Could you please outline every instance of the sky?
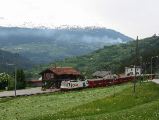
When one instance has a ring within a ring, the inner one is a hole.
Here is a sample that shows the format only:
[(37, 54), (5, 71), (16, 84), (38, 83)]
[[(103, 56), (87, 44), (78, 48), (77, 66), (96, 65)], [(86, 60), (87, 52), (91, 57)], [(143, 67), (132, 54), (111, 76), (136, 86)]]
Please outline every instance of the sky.
[(0, 0), (0, 26), (39, 26), (44, 26), (48, 27), (51, 26), (55, 26), (68, 25), (73, 26), (75, 25), (84, 27), (85, 26), (97, 26), (104, 27), (116, 30), (131, 37), (136, 38), (137, 35), (141, 38), (152, 36), (154, 33), (159, 34), (159, 0)]

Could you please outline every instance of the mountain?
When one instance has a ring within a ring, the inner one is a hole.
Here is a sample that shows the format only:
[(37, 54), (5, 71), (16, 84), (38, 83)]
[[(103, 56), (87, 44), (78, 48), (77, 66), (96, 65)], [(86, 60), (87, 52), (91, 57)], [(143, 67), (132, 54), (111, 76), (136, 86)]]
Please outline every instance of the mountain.
[(114, 44), (125, 43), (129, 41), (132, 41), (133, 39), (118, 32), (113, 30), (104, 28), (96, 27), (87, 27), (83, 28), (79, 27), (68, 27), (46, 28), (30, 28), (8, 27), (0, 27), (0, 48), (6, 51), (17, 53), (24, 56), (34, 62), (38, 64), (41, 63), (46, 63), (74, 56), (84, 55), (101, 48), (105, 46), (113, 45)]
[[(33, 74), (34, 74), (35, 71), (38, 72), (48, 67), (55, 66), (70, 66), (74, 67), (78, 69), (85, 75), (90, 77), (92, 73), (98, 70), (111, 70), (115, 73), (119, 73), (119, 74), (124, 72), (125, 68), (135, 64), (135, 56), (136, 42), (134, 41), (130, 41), (132, 42), (127, 43), (109, 46), (106, 46), (103, 48), (88, 54), (88, 55), (81, 56), (69, 58), (64, 59), (66, 60), (54, 62), (51, 64), (37, 67), (32, 70)], [(159, 58), (153, 56), (159, 56), (159, 36), (154, 36), (152, 37), (147, 38), (140, 40), (139, 41), (139, 52), (137, 65), (141, 65), (142, 66), (144, 70), (143, 72), (150, 73), (151, 62), (151, 58), (154, 57), (152, 60), (153, 72), (158, 71), (159, 69)]]
[(22, 56), (21, 56), (18, 54), (11, 53), (6, 51), (0, 50), (0, 72), (13, 72), (14, 68), (15, 68), (15, 65), (18, 69), (20, 68), (24, 69), (28, 69), (32, 67), (33, 66), (33, 62), (32, 62), (28, 59)]

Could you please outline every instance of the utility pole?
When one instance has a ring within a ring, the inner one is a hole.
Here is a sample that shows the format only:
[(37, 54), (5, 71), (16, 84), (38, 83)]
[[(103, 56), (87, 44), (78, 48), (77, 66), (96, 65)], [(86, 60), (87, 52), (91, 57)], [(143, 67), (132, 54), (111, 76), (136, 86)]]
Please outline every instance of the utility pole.
[(115, 96), (115, 83), (116, 79), (117, 78), (113, 77), (113, 86), (114, 98)]
[(142, 77), (141, 79), (141, 73), (143, 75), (143, 71), (142, 67), (143, 69), (143, 65), (142, 60), (143, 59), (141, 55), (140, 58), (140, 71), (141, 69), (140, 73), (141, 71), (140, 76), (140, 86), (142, 81), (143, 83), (143, 76)]
[(16, 98), (17, 93), (16, 95), (17, 85), (17, 69), (16, 64), (8, 64), (8, 63), (5, 65), (10, 66), (14, 66), (14, 75), (15, 73), (14, 80), (14, 92)]
[(151, 57), (151, 81), (152, 79), (152, 71), (153, 73), (152, 68), (152, 63), (153, 57)]
[(135, 69), (134, 82), (134, 94), (136, 91), (136, 68), (138, 60), (138, 37), (137, 35), (136, 45), (136, 49), (135, 62), (135, 67), (134, 65)]
[(17, 81), (17, 69), (15, 65), (15, 90), (14, 88), (15, 93), (15, 97), (16, 97), (16, 93)]

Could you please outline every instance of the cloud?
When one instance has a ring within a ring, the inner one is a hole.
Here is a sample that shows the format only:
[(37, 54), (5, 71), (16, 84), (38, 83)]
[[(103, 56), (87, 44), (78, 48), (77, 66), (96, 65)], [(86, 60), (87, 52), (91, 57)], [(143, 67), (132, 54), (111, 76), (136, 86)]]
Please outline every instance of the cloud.
[(159, 0), (0, 0), (0, 17), (0, 21), (1, 19), (0, 25), (6, 25), (20, 26), (26, 23), (31, 23), (35, 26), (52, 26), (69, 25), (74, 26), (72, 25), (85, 26), (102, 26), (116, 30), (135, 38), (138, 34), (141, 38), (142, 37), (150, 36), (155, 33), (158, 33), (159, 29), (159, 15), (156, 13), (159, 13), (159, 9), (158, 4), (159, 4)]
[(0, 17), (0, 20), (4, 20), (5, 18), (4, 17)]

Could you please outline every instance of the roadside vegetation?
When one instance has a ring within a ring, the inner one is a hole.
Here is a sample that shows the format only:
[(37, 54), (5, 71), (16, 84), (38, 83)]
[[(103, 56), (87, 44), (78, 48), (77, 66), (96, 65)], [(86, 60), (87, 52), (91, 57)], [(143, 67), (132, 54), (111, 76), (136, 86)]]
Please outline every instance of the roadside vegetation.
[(149, 82), (145, 82), (140, 85), (138, 82), (136, 92), (137, 93), (133, 93), (133, 87), (131, 83), (115, 86), (115, 97), (114, 95), (114, 91), (113, 87), (100, 88), (80, 90), (80, 91), (61, 92), (43, 95), (32, 96), (28, 97), (21, 97), (10, 99), (1, 99), (0, 102), (1, 111), (0, 112), (1, 117), (0, 120), (22, 119), (25, 120), (45, 120), (70, 119), (74, 120), (75, 119), (86, 119), (90, 120), (94, 119), (107, 120), (116, 120), (120, 119), (131, 120), (155, 120), (159, 119), (159, 85)]

